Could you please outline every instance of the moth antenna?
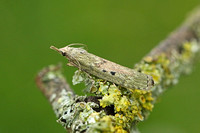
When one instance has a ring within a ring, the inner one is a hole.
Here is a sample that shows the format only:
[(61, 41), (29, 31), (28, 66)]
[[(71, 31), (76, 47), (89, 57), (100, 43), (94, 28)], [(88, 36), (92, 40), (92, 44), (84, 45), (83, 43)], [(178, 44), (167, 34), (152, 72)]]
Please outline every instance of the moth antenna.
[(66, 47), (75, 46), (84, 46), (86, 49), (87, 51), (88, 49), (87, 45), (79, 43), (72, 43), (74, 44), (70, 44)]

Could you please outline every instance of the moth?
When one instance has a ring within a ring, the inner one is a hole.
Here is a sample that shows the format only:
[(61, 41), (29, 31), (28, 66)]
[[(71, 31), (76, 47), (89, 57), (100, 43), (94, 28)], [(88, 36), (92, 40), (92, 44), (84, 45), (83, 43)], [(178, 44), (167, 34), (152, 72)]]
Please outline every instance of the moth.
[(125, 67), (110, 61), (97, 56), (93, 54), (87, 52), (85, 49), (81, 48), (70, 47), (70, 45), (67, 46), (59, 49), (53, 46), (49, 47), (57, 51), (68, 59), (69, 63), (68, 64), (69, 66), (73, 66), (79, 68), (80, 70), (85, 72), (91, 75), (93, 75), (97, 77), (114, 83), (122, 87), (127, 88), (143, 90), (148, 90), (154, 86), (154, 83), (153, 78), (149, 75), (147, 75), (129, 68)]

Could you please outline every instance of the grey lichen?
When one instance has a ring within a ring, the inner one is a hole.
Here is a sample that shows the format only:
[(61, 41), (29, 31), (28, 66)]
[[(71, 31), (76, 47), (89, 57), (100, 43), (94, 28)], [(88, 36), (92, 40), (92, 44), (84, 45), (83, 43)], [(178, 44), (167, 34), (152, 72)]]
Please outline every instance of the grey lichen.
[(59, 95), (60, 95), (60, 98), (53, 102), (53, 108), (58, 118), (60, 118), (56, 121), (60, 123), (67, 129), (70, 128), (74, 133), (76, 132), (77, 133), (85, 131), (91, 127), (93, 123), (95, 123), (100, 119), (101, 115), (105, 115), (105, 113), (101, 111), (102, 112), (97, 112), (93, 109), (98, 108), (99, 108), (99, 105), (93, 102), (87, 102), (86, 98), (88, 97), (84, 96), (76, 96), (78, 95), (72, 96), (74, 95), (70, 92), (66, 92), (64, 89)]
[(62, 124), (65, 128), (71, 128), (73, 132), (81, 132), (87, 130), (91, 124), (96, 122), (99, 118), (99, 116), (101, 113), (102, 112), (98, 113), (92, 109), (94, 108), (98, 108), (99, 106), (99, 105), (93, 102), (86, 102), (86, 96), (80, 96), (70, 97), (71, 94), (70, 93), (62, 92), (63, 93), (63, 97), (54, 103), (55, 106), (55, 110), (58, 106), (60, 106), (59, 111), (55, 113), (60, 116), (58, 120), (58, 122)]

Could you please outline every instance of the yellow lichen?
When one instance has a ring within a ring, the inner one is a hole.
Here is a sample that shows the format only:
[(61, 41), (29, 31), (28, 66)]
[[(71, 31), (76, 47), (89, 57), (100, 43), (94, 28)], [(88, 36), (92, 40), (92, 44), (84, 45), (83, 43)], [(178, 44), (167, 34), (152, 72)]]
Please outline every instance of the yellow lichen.
[(127, 110), (130, 104), (130, 103), (126, 96), (122, 96), (124, 97), (118, 98), (121, 100), (116, 100), (114, 104), (117, 111), (117, 112), (122, 111), (123, 111), (123, 112)]
[[(182, 54), (175, 53), (178, 55), (174, 55), (174, 59), (176, 59), (176, 64), (172, 64), (175, 62), (170, 62), (171, 60), (164, 54), (157, 55), (156, 57), (152, 57), (148, 56), (144, 58), (142, 62), (136, 66), (136, 70), (141, 71), (141, 72), (152, 76), (155, 83), (155, 88), (149, 91), (135, 89), (121, 88), (117, 86), (113, 85), (108, 88), (108, 90), (107, 94), (104, 94), (102, 100), (100, 100), (100, 106), (104, 107), (112, 105), (114, 105), (116, 114), (112, 117), (114, 121), (113, 124), (115, 128), (115, 132), (123, 132), (127, 130), (125, 129), (131, 125), (129, 124), (135, 121), (143, 121), (146, 116), (145, 112), (151, 112), (154, 106), (153, 104), (155, 99), (152, 94), (153, 91), (157, 91), (158, 87), (161, 83), (163, 87), (171, 85), (176, 79), (177, 77), (173, 71), (177, 69), (176, 68), (177, 63), (185, 62), (189, 61), (192, 56), (192, 44), (191, 42), (187, 42), (183, 44), (183, 49)], [(162, 92), (162, 91), (158, 90), (158, 94)], [(123, 92), (125, 91), (126, 93)]]
[(192, 46), (191, 42), (185, 42), (183, 45), (183, 50), (182, 57), (184, 60), (188, 60), (191, 56), (192, 52), (191, 50)]
[[(113, 125), (116, 125), (117, 127), (121, 127), (119, 131), (119, 129), (115, 132), (123, 131), (127, 127), (135, 120), (143, 121), (144, 119), (144, 117), (142, 113), (142, 110), (145, 110), (152, 111), (153, 105), (152, 103), (153, 99), (151, 92), (151, 91), (140, 90), (134, 89), (129, 89), (123, 88), (123, 89), (119, 87), (114, 85), (110, 85), (107, 91), (107, 94), (104, 94), (101, 100), (100, 101), (100, 106), (102, 106), (104, 108), (108, 106), (114, 105), (116, 114), (112, 117), (115, 122), (113, 122)], [(101, 84), (100, 87), (105, 85)], [(102, 89), (98, 90), (101, 91), (101, 90)]]
[(115, 133), (129, 133), (127, 131), (122, 128), (122, 126), (115, 126), (114, 129), (115, 129)]

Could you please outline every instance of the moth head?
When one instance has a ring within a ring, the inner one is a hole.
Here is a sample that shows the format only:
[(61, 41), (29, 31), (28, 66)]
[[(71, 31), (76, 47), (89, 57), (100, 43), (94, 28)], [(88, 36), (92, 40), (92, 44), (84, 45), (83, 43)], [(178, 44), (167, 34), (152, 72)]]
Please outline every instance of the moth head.
[(67, 51), (67, 47), (61, 48), (59, 49), (54, 46), (51, 46), (50, 48), (60, 53), (61, 55), (66, 56)]
[(58, 52), (62, 55), (66, 57), (66, 58), (70, 60), (74, 60), (75, 59), (76, 61), (77, 56), (81, 56), (83, 54), (87, 52), (86, 50), (82, 48), (79, 48), (69, 47), (73, 45), (72, 44), (67, 46), (66, 46), (62, 48), (56, 48), (55, 46), (51, 46), (50, 48)]

